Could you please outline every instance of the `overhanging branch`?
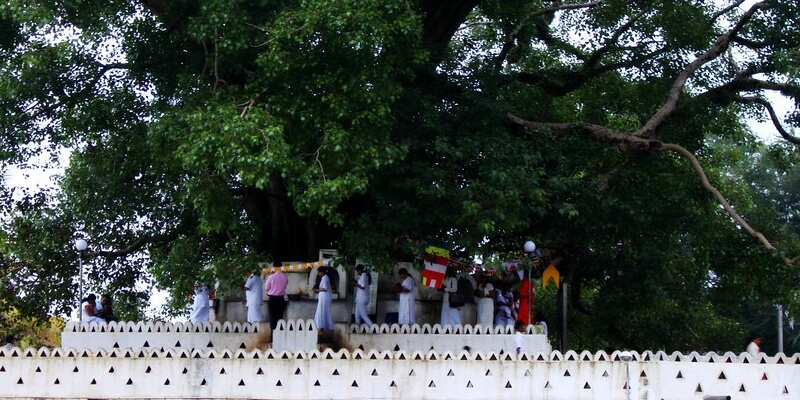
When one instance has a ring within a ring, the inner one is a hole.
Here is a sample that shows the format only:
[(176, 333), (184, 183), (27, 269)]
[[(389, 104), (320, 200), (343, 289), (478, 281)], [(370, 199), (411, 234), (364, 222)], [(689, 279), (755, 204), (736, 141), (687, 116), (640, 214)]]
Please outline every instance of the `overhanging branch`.
[(741, 96), (735, 96), (735, 101), (745, 104), (758, 104), (764, 107), (769, 114), (773, 124), (776, 129), (784, 139), (794, 144), (800, 144), (800, 138), (791, 134), (784, 128), (771, 103), (763, 98), (751, 96), (747, 97)]
[(799, 258), (790, 259), (773, 245), (763, 234), (755, 229), (734, 209), (723, 195), (709, 181), (704, 169), (693, 153), (680, 145), (651, 140), (598, 125), (590, 124), (544, 123), (528, 121), (513, 115), (509, 114), (508, 118), (509, 122), (528, 130), (550, 130), (560, 134), (577, 134), (593, 140), (615, 144), (623, 151), (651, 152), (658, 151), (673, 151), (687, 159), (698, 176), (704, 188), (709, 191), (723, 208), (738, 225), (767, 249), (775, 254), (787, 265), (794, 265)]
[(689, 78), (701, 67), (707, 63), (715, 59), (727, 49), (732, 39), (740, 32), (758, 10), (768, 7), (767, 3), (762, 1), (753, 5), (730, 30), (718, 38), (716, 42), (703, 54), (699, 56), (687, 66), (675, 80), (670, 88), (667, 101), (662, 106), (646, 123), (643, 127), (633, 134), (641, 137), (648, 136), (654, 132), (662, 122), (676, 110), (678, 101), (685, 85)]

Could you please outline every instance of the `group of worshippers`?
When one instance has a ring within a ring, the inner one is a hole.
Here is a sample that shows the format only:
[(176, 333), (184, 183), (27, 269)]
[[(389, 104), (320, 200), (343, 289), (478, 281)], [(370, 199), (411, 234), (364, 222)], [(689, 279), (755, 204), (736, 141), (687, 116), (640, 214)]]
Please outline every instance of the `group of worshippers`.
[[(533, 297), (533, 286), (527, 278), (527, 273), (521, 281), (518, 296), (510, 291), (497, 288), (488, 280), (486, 275), (478, 275), (478, 287), (475, 292), (477, 307), (476, 323), (484, 325), (505, 326), (515, 326), (517, 321), (522, 321), (526, 327), (530, 322), (528, 298)], [(288, 277), (281, 269), (282, 263), (273, 262), (274, 271), (263, 281), (258, 270), (251, 271), (247, 275), (243, 286), (245, 291), (247, 321), (251, 323), (261, 322), (263, 318), (262, 312), (263, 294), (267, 293), (270, 326), (274, 330), (279, 320), (283, 318), (288, 302), (286, 290), (288, 283)], [(322, 266), (317, 269), (317, 279), (312, 291), (317, 294), (317, 305), (314, 317), (315, 324), (320, 331), (332, 331), (334, 327), (332, 312), (333, 295), (336, 291), (336, 286), (332, 281), (333, 268)], [(398, 295), (398, 323), (411, 325), (415, 323), (415, 300), (416, 282), (406, 268), (399, 268), (395, 289)], [(370, 300), (370, 287), (372, 283), (372, 276), (361, 263), (355, 266), (355, 275), (352, 282), (356, 291), (354, 319), (356, 324), (374, 324), (366, 310)], [(462, 324), (458, 304), (451, 304), (450, 297), (459, 292), (459, 282), (455, 268), (449, 267), (446, 272), (441, 288), (442, 294), (442, 304), (439, 324), (455, 326)], [(192, 311), (190, 319), (192, 323), (209, 321), (209, 291), (207, 285), (195, 282)], [(537, 316), (536, 321), (547, 330), (543, 317)]]
[(109, 294), (102, 295), (100, 303), (97, 303), (96, 299), (96, 295), (92, 293), (81, 300), (81, 322), (85, 322), (89, 323), (94, 322), (111, 322), (117, 320), (114, 314), (111, 297)]
[[(288, 277), (281, 270), (282, 263), (277, 261), (272, 264), (276, 271), (267, 278), (266, 283), (262, 280), (258, 270), (249, 271), (246, 275), (243, 287), (245, 291), (247, 322), (252, 323), (263, 322), (262, 307), (264, 299), (264, 292), (269, 297), (268, 306), (271, 328), (275, 329), (279, 320), (283, 318), (287, 303), (287, 297), (286, 288), (288, 284)], [(208, 322), (210, 315), (210, 294), (207, 284), (197, 281), (194, 285), (190, 318), (191, 323), (197, 323)]]
[[(314, 319), (315, 323), (320, 331), (332, 331), (334, 327), (331, 310), (332, 302), (332, 295), (335, 290), (331, 283), (331, 276), (332, 268), (328, 267), (320, 267), (317, 272), (318, 274), (318, 282), (314, 288), (314, 292), (318, 294), (318, 301)], [(371, 273), (367, 272), (363, 264), (358, 264), (355, 268), (355, 277), (353, 280), (353, 284), (356, 289), (355, 300), (355, 309), (354, 316), (356, 324), (363, 324), (372, 325), (373, 323), (368, 314), (367, 310), (367, 306), (370, 300), (370, 287), (372, 283)]]

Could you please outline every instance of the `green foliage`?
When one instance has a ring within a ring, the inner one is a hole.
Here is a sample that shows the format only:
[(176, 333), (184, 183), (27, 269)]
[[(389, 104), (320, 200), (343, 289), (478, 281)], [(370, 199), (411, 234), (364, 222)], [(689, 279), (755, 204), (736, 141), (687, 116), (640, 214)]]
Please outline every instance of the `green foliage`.
[[(798, 4), (789, 0), (762, 2), (730, 43), (717, 41), (746, 10), (716, 2), (668, 1), (543, 2), (539, 1), (388, 2), (375, 0), (22, 2), (14, 0), (0, 4), (0, 164), (21, 166), (40, 153), (64, 147), (71, 149), (69, 165), (51, 192), (4, 192), (0, 238), (2, 300), (28, 318), (68, 315), (77, 305), (78, 265), (72, 242), (75, 229), (89, 236), (92, 247), (85, 257), (87, 292), (114, 292), (116, 313), (127, 319), (142, 319), (152, 289), (164, 289), (172, 296), (161, 317), (183, 313), (193, 280), (219, 283), (220, 294), (239, 287), (243, 273), (268, 260), (313, 260), (320, 248), (338, 248), (343, 257), (364, 259), (381, 269), (411, 257), (426, 240), (453, 243), (466, 256), (495, 260), (516, 255), (525, 239), (535, 239), (548, 259), (557, 260), (570, 287), (570, 343), (582, 349), (740, 350), (751, 305), (783, 303), (792, 315), (800, 311), (794, 265), (787, 265), (732, 223), (684, 157), (660, 150), (659, 143), (676, 143), (696, 155), (711, 182), (749, 223), (787, 255), (799, 254), (797, 216), (798, 171), (794, 146), (759, 144), (740, 119), (762, 111), (744, 97), (774, 88), (790, 99), (797, 100)], [(634, 151), (619, 136), (639, 131), (673, 95), (676, 108), (649, 134), (651, 151)], [(710, 55), (675, 94), (669, 92), (696, 56)], [(555, 295), (549, 286), (538, 300), (555, 328)], [(509, 119), (509, 113), (539, 125), (523, 126)], [(796, 127), (796, 110), (782, 121)]]
[(14, 345), (20, 348), (59, 347), (60, 343), (60, 335), (65, 325), (65, 321), (57, 317), (52, 317), (41, 319), (31, 316), (24, 315), (18, 310), (8, 305), (5, 301), (0, 300), (0, 304), (2, 308), (0, 312), (0, 326), (2, 326), (2, 330), (0, 330), (0, 336), (4, 341), (10, 334), (14, 336)]

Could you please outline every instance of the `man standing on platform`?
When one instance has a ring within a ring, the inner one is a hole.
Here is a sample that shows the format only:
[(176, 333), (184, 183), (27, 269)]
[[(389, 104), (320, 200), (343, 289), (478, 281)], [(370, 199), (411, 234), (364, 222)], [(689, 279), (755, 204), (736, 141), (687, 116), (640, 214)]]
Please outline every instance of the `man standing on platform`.
[(278, 321), (284, 317), (286, 306), (286, 288), (288, 284), (288, 276), (282, 272), (282, 263), (279, 261), (274, 261), (273, 266), (274, 272), (266, 279), (266, 292), (268, 296), (268, 304), (269, 320), (271, 329), (275, 331)]
[(261, 309), (263, 302), (263, 282), (257, 270), (255, 270), (250, 273), (245, 282), (244, 286), (246, 295), (247, 322), (252, 323), (258, 323), (262, 321), (263, 317)]

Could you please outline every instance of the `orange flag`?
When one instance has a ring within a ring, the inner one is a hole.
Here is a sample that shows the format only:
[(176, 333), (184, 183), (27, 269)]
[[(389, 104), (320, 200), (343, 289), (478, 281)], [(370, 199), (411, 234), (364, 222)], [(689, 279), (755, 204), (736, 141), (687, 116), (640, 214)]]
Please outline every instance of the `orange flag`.
[(555, 284), (556, 284), (557, 288), (560, 288), (560, 275), (558, 270), (553, 264), (549, 264), (547, 268), (543, 271), (542, 282), (543, 288), (547, 288), (546, 287), (550, 279), (553, 279)]

